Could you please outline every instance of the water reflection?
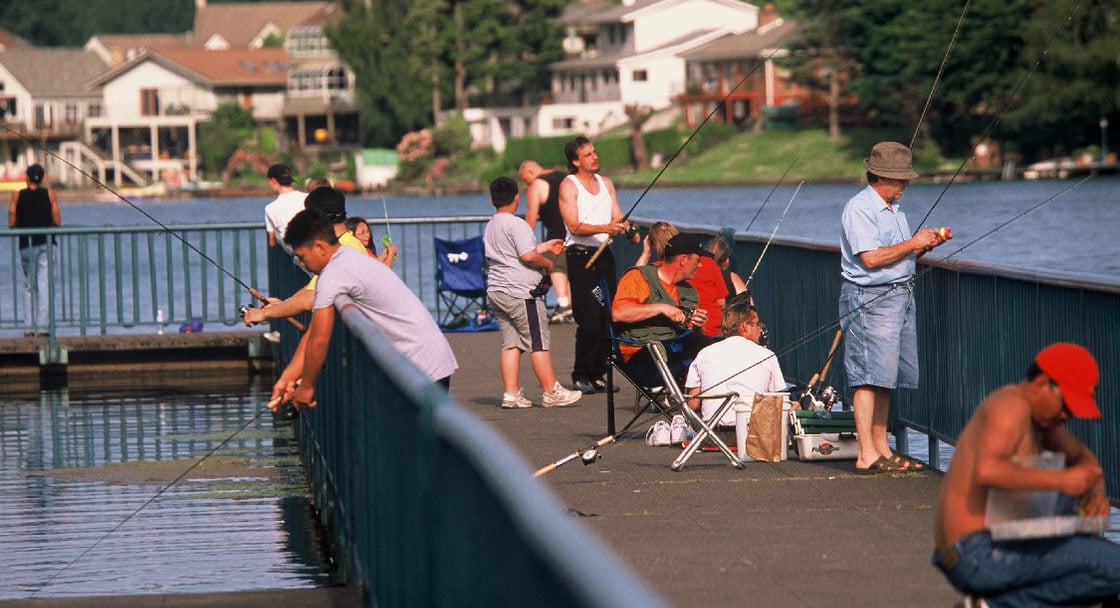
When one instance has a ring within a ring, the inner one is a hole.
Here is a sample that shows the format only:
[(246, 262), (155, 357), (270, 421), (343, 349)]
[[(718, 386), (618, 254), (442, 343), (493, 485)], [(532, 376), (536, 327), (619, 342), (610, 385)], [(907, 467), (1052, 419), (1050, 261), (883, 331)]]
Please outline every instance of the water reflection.
[[(268, 396), (256, 390), (238, 394), (108, 394), (73, 397), (65, 390), (42, 393), (37, 401), (0, 402), (0, 545), (0, 599), (85, 595), (212, 592), (314, 587), (330, 584), (329, 562), (311, 511), (308, 491), (289, 426), (274, 427), (270, 414), (260, 415)], [(189, 472), (188, 468), (244, 426), (244, 430)]]

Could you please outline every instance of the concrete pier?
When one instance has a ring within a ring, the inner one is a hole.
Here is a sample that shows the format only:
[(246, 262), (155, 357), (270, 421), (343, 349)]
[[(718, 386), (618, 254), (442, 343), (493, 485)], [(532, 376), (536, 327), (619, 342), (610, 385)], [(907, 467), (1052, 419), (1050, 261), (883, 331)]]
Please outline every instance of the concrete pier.
[(41, 388), (69, 388), (75, 390), (95, 390), (120, 385), (121, 374), (128, 374), (129, 385), (146, 385), (168, 389), (185, 388), (202, 380), (244, 384), (244, 378), (257, 373), (271, 374), (273, 367), (272, 347), (262, 331), (218, 331), (212, 332), (163, 334), (126, 334), (60, 337), (55, 340), (56, 354), (49, 354), (50, 340), (46, 337), (0, 338), (0, 380), (9, 395), (36, 395)]

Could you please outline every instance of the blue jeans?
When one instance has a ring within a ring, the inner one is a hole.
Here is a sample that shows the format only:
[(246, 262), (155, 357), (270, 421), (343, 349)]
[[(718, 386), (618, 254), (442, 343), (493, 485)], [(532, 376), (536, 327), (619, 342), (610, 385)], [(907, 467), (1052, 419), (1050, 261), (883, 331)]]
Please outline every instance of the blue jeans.
[(1115, 599), (1120, 592), (1120, 546), (1098, 536), (1083, 535), (1009, 542), (993, 542), (988, 532), (979, 532), (964, 537), (953, 546), (960, 560), (951, 568), (947, 568), (942, 558), (936, 552), (930, 561), (944, 573), (951, 584), (962, 592), (982, 597), (991, 607), (1050, 606), (1092, 606), (1108, 598)]
[(25, 278), (24, 307), (24, 317), (25, 327), (30, 330), (47, 330), (49, 322), (50, 288), (49, 281), (50, 277), (48, 267), (53, 246), (48, 243), (38, 245), (31, 245), (20, 250), (22, 266)]
[(916, 326), (916, 310), (911, 285), (863, 287), (843, 280), (841, 287), (839, 310), (845, 340), (844, 353), (845, 368), (850, 386), (872, 386), (890, 389), (899, 388), (917, 388), (919, 379)]

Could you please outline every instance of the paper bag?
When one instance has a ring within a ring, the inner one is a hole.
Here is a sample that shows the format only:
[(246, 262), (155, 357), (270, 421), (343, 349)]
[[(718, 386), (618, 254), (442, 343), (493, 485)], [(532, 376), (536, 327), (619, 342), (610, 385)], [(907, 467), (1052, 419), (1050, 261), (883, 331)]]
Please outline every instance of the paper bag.
[(784, 396), (780, 394), (765, 394), (757, 393), (754, 397), (747, 433), (746, 445), (747, 455), (757, 461), (770, 462), (780, 462), (782, 453), (782, 411)]

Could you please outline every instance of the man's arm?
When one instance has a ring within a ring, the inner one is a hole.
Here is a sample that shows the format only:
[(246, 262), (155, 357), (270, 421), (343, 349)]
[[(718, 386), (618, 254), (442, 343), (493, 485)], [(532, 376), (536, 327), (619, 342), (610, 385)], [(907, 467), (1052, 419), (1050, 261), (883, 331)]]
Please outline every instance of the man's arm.
[(1105, 516), (1109, 514), (1111, 505), (1107, 497), (1102, 467), (1092, 451), (1082, 443), (1063, 425), (1050, 430), (1041, 437), (1041, 444), (1043, 448), (1064, 453), (1066, 457), (1065, 481), (1069, 489), (1076, 490), (1087, 485), (1083, 491), (1074, 494), (1062, 488), (1063, 493), (1081, 497), (1081, 506), (1087, 516)]
[(9, 227), (13, 228), (16, 227), (17, 215), (18, 191), (13, 191), (11, 194), (8, 215), (8, 221)]
[(526, 212), (525, 221), (531, 228), (535, 229), (539, 216), (540, 206), (546, 201), (549, 190), (549, 183), (542, 179), (536, 178), (529, 186), (526, 191)]
[(333, 306), (327, 306), (314, 310), (309, 328), (304, 338), (305, 346), (303, 354), (303, 361), (302, 372), (299, 378), (299, 387), (294, 390), (292, 401), (298, 411), (315, 407), (318, 403), (313, 401), (315, 381), (323, 366), (329, 345), (335, 319), (335, 310)]
[[(1018, 386), (1002, 388), (990, 397), (977, 413), (983, 417), (981, 430), (983, 437), (975, 458), (975, 479), (978, 484), (1009, 490), (1056, 490), (1071, 496), (1083, 496), (1101, 481), (1100, 467), (1080, 460), (1076, 466), (1062, 470), (1042, 469), (1015, 461), (1020, 442), (1027, 440), (1024, 436), (1031, 427), (1029, 406), (1016, 393)], [(1070, 441), (1078, 443), (1066, 429), (1058, 428), (1044, 433), (1043, 446), (1071, 445)]]
[(694, 397), (701, 393), (701, 387), (688, 387), (686, 390), (687, 403), (690, 409), (694, 411), (700, 411), (701, 405), (701, 400)]
[(645, 281), (637, 269), (630, 269), (623, 276), (618, 285), (617, 294), (613, 302), (611, 311), (612, 321), (622, 323), (635, 323), (662, 315), (679, 324), (683, 324), (685, 320), (685, 314), (679, 307), (665, 303), (645, 303), (649, 296), (648, 288), (643, 289)]
[(881, 246), (873, 250), (860, 252), (859, 257), (866, 268), (871, 269), (892, 264), (910, 255), (920, 255), (944, 242), (935, 229), (923, 229), (910, 238), (894, 245)]
[(60, 209), (57, 196), (54, 190), (48, 190), (48, 194), (51, 205), (51, 211), (52, 225), (57, 227), (61, 225)]
[(243, 318), (247, 326), (253, 324), (259, 323), (272, 319), (284, 319), (311, 310), (314, 302), (314, 293), (312, 289), (302, 288), (286, 300), (277, 301), (273, 298), (269, 298), (269, 303), (261, 308), (249, 308)]
[[(603, 233), (615, 236), (625, 231), (625, 225), (615, 222), (608, 224), (596, 224), (584, 223), (579, 220), (579, 216), (577, 203), (578, 189), (570, 180), (565, 180), (560, 184), (559, 205), (562, 218), (570, 233), (577, 236), (588, 236)], [(617, 201), (613, 201), (612, 205), (617, 211)]]

